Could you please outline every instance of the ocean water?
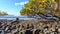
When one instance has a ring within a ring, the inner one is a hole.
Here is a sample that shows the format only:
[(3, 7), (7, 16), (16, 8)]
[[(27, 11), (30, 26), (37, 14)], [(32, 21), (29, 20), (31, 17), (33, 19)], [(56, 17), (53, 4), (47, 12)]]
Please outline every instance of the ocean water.
[[(42, 17), (32, 18), (24, 16), (16, 16), (9, 15), (7, 16), (0, 16), (0, 19), (4, 19), (11, 20), (16, 20), (17, 17), (21, 20), (33, 20), (41, 18)], [(47, 16), (49, 17), (45, 17), (49, 19), (55, 18), (53, 17)]]
[[(11, 20), (16, 20), (17, 16), (0, 16), (0, 19), (4, 19)], [(34, 18), (22, 17), (18, 16), (19, 20), (34, 20)]]
[[(34, 18), (19, 18), (19, 20), (34, 20)], [(0, 18), (1, 19), (13, 20), (16, 20), (16, 18)]]

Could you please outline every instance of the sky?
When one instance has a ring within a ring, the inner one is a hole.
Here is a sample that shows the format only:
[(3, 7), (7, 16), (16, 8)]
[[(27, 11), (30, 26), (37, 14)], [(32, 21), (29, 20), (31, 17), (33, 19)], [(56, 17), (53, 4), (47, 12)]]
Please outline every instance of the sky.
[(27, 0), (0, 0), (0, 10), (3, 11), (4, 11), (11, 15), (19, 16), (20, 15), (20, 11), (24, 5), (25, 4), (29, 1)]

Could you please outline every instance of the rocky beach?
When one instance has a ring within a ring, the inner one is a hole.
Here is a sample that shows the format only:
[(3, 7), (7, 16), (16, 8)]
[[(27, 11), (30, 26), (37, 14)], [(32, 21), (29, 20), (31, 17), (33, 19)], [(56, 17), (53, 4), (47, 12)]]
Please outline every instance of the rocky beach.
[(38, 20), (19, 20), (18, 18), (15, 20), (0, 20), (0, 34), (60, 34), (60, 21), (50, 20), (42, 18)]

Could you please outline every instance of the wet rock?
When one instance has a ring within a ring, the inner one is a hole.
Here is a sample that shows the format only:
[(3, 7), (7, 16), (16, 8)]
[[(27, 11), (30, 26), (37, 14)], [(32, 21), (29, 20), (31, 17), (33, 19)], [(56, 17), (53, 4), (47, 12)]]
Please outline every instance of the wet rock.
[(45, 25), (44, 29), (47, 28), (48, 29), (50, 27), (46, 26)]
[(37, 29), (35, 32), (35, 34), (40, 34), (38, 33), (42, 30)]
[(26, 30), (25, 34), (32, 34), (34, 33), (30, 30)]

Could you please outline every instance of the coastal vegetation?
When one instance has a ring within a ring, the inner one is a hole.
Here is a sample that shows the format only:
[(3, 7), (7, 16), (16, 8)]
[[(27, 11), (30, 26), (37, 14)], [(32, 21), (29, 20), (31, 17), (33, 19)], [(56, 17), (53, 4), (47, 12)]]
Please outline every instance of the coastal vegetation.
[(0, 16), (8, 15), (8, 13), (0, 10)]
[[(23, 6), (25, 7), (21, 9), (20, 14), (23, 16), (33, 17), (38, 15), (38, 16), (43, 17), (47, 15), (48, 13), (54, 17), (60, 18), (60, 14), (59, 3), (60, 3), (59, 0), (28, 0), (30, 1)], [(41, 15), (42, 15), (43, 16), (41, 16)]]

